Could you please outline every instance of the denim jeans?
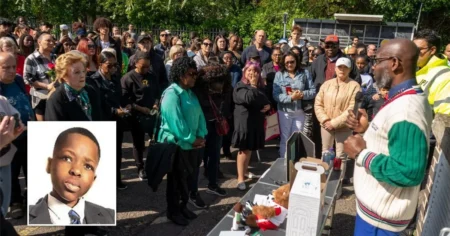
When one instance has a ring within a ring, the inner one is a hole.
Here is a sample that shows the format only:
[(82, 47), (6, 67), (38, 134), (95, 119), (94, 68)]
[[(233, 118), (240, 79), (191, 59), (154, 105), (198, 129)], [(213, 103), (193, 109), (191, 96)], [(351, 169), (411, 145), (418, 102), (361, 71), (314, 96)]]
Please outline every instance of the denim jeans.
[(0, 207), (3, 214), (5, 216), (7, 212), (9, 206), (11, 195), (11, 165), (7, 165), (7, 166), (0, 167), (0, 189), (2, 190), (3, 196), (3, 202), (2, 202)]
[(286, 154), (286, 145), (287, 141), (291, 135), (295, 132), (302, 131), (304, 122), (305, 120), (305, 114), (302, 110), (298, 110), (294, 112), (284, 112), (279, 110), (278, 113), (279, 123), (281, 136), (279, 154), (281, 158), (284, 158)]
[(217, 187), (217, 178), (219, 169), (220, 157), (220, 151), (222, 144), (222, 137), (217, 134), (215, 126), (216, 121), (208, 121), (207, 124), (208, 133), (206, 137), (206, 141), (204, 151), (204, 157), (203, 155), (204, 164), (207, 169), (209, 183), (208, 186), (211, 187)]

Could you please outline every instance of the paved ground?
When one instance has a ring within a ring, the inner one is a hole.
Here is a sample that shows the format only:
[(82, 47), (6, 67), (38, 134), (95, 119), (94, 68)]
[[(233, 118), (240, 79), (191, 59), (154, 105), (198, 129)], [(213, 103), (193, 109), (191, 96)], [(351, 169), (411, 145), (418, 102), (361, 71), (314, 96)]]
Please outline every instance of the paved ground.
[[(204, 210), (194, 210), (198, 213), (199, 217), (191, 222), (187, 227), (176, 226), (165, 218), (166, 206), (165, 195), (166, 183), (164, 179), (157, 192), (153, 192), (145, 182), (141, 182), (137, 177), (136, 169), (134, 163), (129, 135), (126, 135), (123, 146), (125, 159), (122, 165), (122, 172), (124, 179), (128, 186), (128, 190), (118, 191), (117, 220), (117, 226), (111, 228), (111, 235), (138, 235), (173, 236), (177, 235), (184, 236), (192, 235), (199, 236), (206, 235), (220, 220), (226, 213), (245, 193), (236, 189), (236, 177), (235, 151), (233, 160), (221, 159), (221, 163), (220, 167), (226, 178), (221, 183), (221, 187), (225, 189), (229, 194), (225, 197), (220, 197), (205, 193), (205, 189), (208, 182), (203, 175), (203, 168), (201, 171), (199, 182), (200, 193), (205, 201), (210, 207)], [(352, 186), (343, 189), (343, 198), (337, 201), (332, 230), (330, 235), (343, 236), (353, 235), (355, 208), (355, 200)], [(59, 227), (30, 227), (26, 226), (26, 217), (19, 220), (10, 219), (15, 226), (20, 235), (63, 235), (63, 228)], [(251, 171), (257, 174), (261, 174), (271, 165), (278, 155), (276, 148), (269, 147), (260, 152), (262, 162), (258, 162), (256, 155), (253, 155), (250, 165)], [(248, 184), (253, 183), (250, 180)]]

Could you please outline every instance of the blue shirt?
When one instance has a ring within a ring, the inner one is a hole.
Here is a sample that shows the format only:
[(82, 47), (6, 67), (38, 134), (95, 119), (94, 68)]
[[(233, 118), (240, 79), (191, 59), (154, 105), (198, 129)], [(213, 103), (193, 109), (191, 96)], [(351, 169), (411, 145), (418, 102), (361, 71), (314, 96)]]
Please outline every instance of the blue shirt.
[(8, 102), (15, 108), (17, 109), (20, 114), (21, 119), (22, 123), (26, 126), (28, 121), (30, 121), (34, 120), (34, 113), (31, 106), (30, 102), (23, 90), (14, 82), (10, 84), (3, 84), (3, 96), (7, 98)]
[(416, 79), (414, 78), (405, 81), (395, 86), (390, 89), (388, 94), (389, 98), (390, 99), (398, 94), (403, 92), (404, 91), (413, 87), (414, 86), (418, 85)]
[[(292, 79), (287, 71), (283, 72), (280, 71), (276, 73), (273, 86), (273, 96), (274, 100), (278, 103), (278, 110), (286, 112), (292, 112), (303, 109), (301, 104), (302, 100), (312, 100), (316, 94), (316, 89), (310, 73), (308, 70), (302, 70), (296, 72), (294, 79)], [(303, 99), (301, 100), (292, 101), (291, 96), (287, 94), (286, 87), (289, 86), (293, 89), (291, 91), (298, 90), (302, 91), (304, 95)]]
[(238, 66), (234, 64), (233, 64), (230, 69), (229, 69), (232, 80), (232, 87), (234, 88), (237, 83), (241, 80), (242, 76), (242, 69)]

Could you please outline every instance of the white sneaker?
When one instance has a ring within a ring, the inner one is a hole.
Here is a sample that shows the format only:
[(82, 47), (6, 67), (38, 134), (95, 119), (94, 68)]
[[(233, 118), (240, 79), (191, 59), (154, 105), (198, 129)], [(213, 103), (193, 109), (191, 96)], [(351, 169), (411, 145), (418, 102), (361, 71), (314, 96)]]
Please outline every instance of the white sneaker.
[(240, 182), (239, 184), (238, 182), (237, 188), (242, 191), (246, 190), (246, 186), (245, 182)]
[(258, 179), (262, 176), (258, 175), (257, 175), (251, 172), (247, 173), (249, 174), (245, 174), (245, 177), (249, 179)]

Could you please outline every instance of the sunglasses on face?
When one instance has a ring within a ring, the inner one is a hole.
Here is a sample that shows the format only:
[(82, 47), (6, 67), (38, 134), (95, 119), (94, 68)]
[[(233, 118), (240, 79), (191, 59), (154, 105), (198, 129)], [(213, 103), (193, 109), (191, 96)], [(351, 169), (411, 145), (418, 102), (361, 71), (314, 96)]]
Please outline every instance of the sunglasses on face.
[(166, 37), (170, 36), (170, 34), (160, 34), (161, 37)]
[(94, 49), (97, 47), (93, 44), (89, 44), (88, 47), (88, 49)]
[(280, 57), (282, 55), (280, 54), (273, 54), (274, 57)]
[(106, 63), (104, 64), (107, 65), (108, 70), (109, 69), (111, 69), (118, 65), (117, 63), (112, 64)]
[(208, 47), (209, 46), (213, 46), (213, 44), (211, 43), (203, 43), (204, 46)]
[(312, 54), (313, 57), (317, 57), (321, 54)]
[(287, 65), (291, 64), (295, 64), (295, 61), (286, 61), (285, 64)]
[(337, 47), (337, 45), (335, 44), (326, 44), (325, 47), (327, 49), (331, 48), (332, 49), (338, 48)]
[(128, 44), (135, 44), (135, 42), (131, 41), (129, 42), (126, 43)]

